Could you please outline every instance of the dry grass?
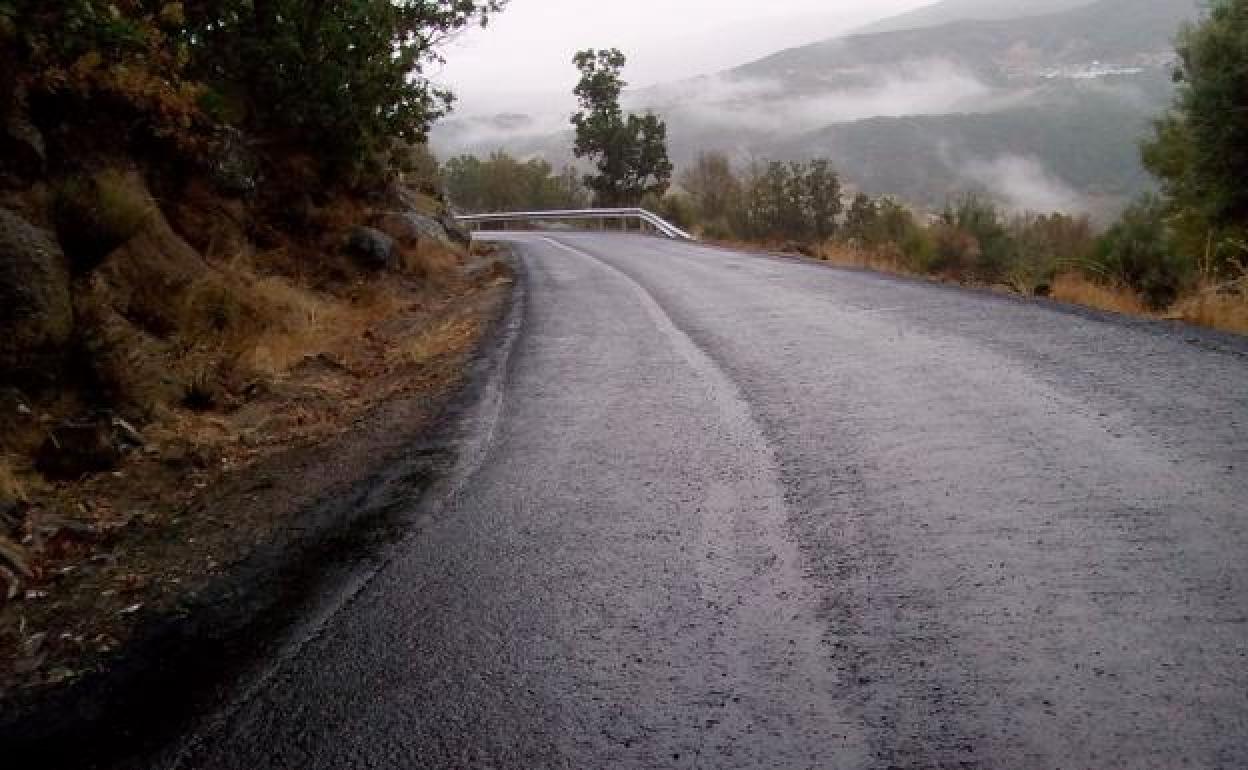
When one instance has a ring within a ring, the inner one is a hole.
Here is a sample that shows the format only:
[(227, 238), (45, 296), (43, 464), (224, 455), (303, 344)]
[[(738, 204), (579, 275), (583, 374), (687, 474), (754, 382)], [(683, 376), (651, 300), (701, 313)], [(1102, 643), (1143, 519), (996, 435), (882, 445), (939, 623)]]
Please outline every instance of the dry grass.
[(1210, 289), (1201, 292), (1193, 297), (1178, 303), (1172, 310), (1172, 317), (1194, 324), (1216, 329), (1244, 334), (1248, 334), (1248, 277), (1238, 282), (1239, 286), (1222, 287), (1222, 291)]
[(241, 363), (253, 370), (272, 377), (280, 377), (309, 356), (350, 348), (350, 341), (360, 339), (368, 328), (387, 318), (393, 317), (401, 310), (401, 302), (392, 291), (378, 285), (365, 285), (352, 300), (322, 294), (300, 287), (281, 277), (271, 276), (258, 279), (251, 286), (252, 299), (266, 309), (266, 317), (261, 327), (233, 342)]
[(816, 253), (818, 258), (835, 266), (866, 269), (893, 274), (905, 274), (909, 272), (896, 251), (858, 248), (847, 244), (830, 241), (817, 248)]
[(479, 324), (474, 318), (452, 317), (441, 321), (400, 343), (392, 353), (391, 364), (421, 364), (445, 355), (464, 350), (467, 342), (477, 337), (479, 333)]
[(0, 499), (19, 500), (27, 500), (25, 487), (14, 471), (12, 463), (8, 457), (0, 456)]
[(456, 274), (457, 270), (462, 263), (462, 255), (457, 251), (449, 248), (445, 245), (431, 240), (420, 240), (414, 244), (400, 247), (401, 265), (404, 272), (436, 285), (443, 285)]
[(1109, 286), (1095, 282), (1079, 274), (1070, 273), (1060, 275), (1054, 280), (1052, 288), (1052, 297), (1060, 301), (1117, 313), (1140, 316), (1151, 316), (1147, 306), (1135, 292), (1125, 288)]
[(180, 332), (206, 350), (227, 354), (246, 369), (271, 378), (282, 376), (307, 357), (349, 348), (374, 324), (397, 315), (405, 307), (395, 288), (383, 277), (358, 285), (349, 296), (316, 291), (282, 275), (259, 275), (242, 259), (235, 259), (224, 272), (209, 274), (190, 287), (180, 302), (178, 324)]

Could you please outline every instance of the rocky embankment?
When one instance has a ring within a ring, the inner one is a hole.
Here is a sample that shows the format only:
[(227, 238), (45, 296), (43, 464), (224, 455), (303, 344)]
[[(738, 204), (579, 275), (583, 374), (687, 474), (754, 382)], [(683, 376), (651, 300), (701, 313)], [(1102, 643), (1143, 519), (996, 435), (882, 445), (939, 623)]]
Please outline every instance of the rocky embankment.
[[(410, 445), (434, 425), (508, 294), (509, 270), (490, 254), (475, 252), (434, 191), (400, 175), (361, 189), (284, 198), (263, 191), (276, 166), (247, 153), (244, 140), (231, 134), (214, 165), (185, 172), (114, 156), (67, 168), (52, 167), (37, 129), (10, 119), (0, 171), (0, 732), (34, 751), (85, 725), (108, 725), (107, 714), (173, 673), (176, 660), (250, 630), (262, 614), (281, 615), (338, 549), (325, 544), (386, 515), (384, 470), (405, 466), (415, 478), (434, 473), (443, 459), (436, 452), (411, 458)], [(283, 192), (301, 187), (285, 178)]]

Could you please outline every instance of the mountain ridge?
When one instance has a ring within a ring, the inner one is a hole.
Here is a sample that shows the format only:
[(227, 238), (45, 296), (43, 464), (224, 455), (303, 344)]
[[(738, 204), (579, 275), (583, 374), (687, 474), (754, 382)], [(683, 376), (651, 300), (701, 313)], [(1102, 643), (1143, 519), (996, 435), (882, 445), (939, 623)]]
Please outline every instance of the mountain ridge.
[[(937, 205), (959, 189), (980, 188), (1024, 206), (1015, 191), (994, 189), (985, 168), (1035, 169), (1050, 188), (1071, 191), (1067, 196), (1040, 196), (1040, 203), (1059, 199), (1109, 213), (1150, 186), (1135, 147), (1172, 98), (1173, 40), (1183, 20), (1197, 17), (1197, 0), (1099, 0), (1040, 17), (960, 21), (936, 27), (850, 35), (783, 50), (721, 73), (631, 92), (625, 96), (629, 109), (651, 109), (667, 119), (673, 158), (680, 166), (705, 150), (723, 150), (739, 159), (828, 157), (845, 172), (848, 183), (875, 193), (894, 193), (916, 204)], [(494, 133), (487, 143), (463, 146), (543, 155), (554, 162), (568, 159), (566, 123), (552, 123), (544, 135), (539, 122), (529, 132)], [(458, 135), (468, 138), (465, 122)]]

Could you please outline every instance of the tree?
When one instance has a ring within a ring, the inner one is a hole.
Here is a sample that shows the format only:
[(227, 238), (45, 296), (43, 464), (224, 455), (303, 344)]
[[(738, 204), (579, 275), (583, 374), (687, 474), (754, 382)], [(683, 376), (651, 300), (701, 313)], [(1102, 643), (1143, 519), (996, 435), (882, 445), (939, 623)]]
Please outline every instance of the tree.
[(837, 221), (843, 209), (841, 197), (841, 185), (839, 176), (827, 159), (816, 159), (810, 163), (805, 172), (803, 183), (805, 188), (806, 204), (809, 209), (813, 234), (816, 239), (822, 242), (833, 236), (837, 227)]
[(1150, 195), (1133, 204), (1098, 242), (1096, 259), (1101, 270), (1114, 281), (1137, 290), (1154, 309), (1161, 309), (1173, 303), (1190, 282), (1193, 274), (1190, 262), (1171, 246), (1166, 224), (1166, 203)]
[[(277, 155), (284, 150), (308, 153), (325, 161), (326, 170), (353, 170), (359, 162), (386, 154), (397, 140), (418, 144), (431, 124), (449, 109), (453, 96), (421, 75), (430, 64), (440, 61), (437, 47), (455, 32), (471, 24), (484, 24), (507, 0), (55, 0), (0, 0), (0, 114), (11, 108), (16, 94), (22, 94), (33, 111), (47, 111), (49, 120), (64, 120), (66, 115), (88, 116), (103, 135), (115, 130), (132, 138), (169, 140), (192, 156), (212, 143), (221, 122), (246, 130)], [(120, 126), (100, 124), (111, 116)]]
[(679, 185), (686, 190), (692, 199), (698, 217), (705, 223), (726, 224), (739, 203), (742, 192), (740, 182), (727, 155), (717, 152), (705, 152), (700, 154), (692, 166), (682, 173)]
[(620, 97), (626, 84), (620, 75), (627, 59), (618, 49), (582, 50), (573, 60), (582, 75), (574, 91), (581, 109), (571, 120), (576, 129), (575, 156), (592, 159), (598, 174), (585, 176), (585, 183), (595, 194), (597, 204), (605, 206), (635, 206), (647, 195), (663, 196), (669, 186), (673, 168), (668, 156), (666, 141), (666, 124), (653, 114), (639, 115), (625, 114), (620, 106)]
[(844, 233), (849, 238), (856, 239), (864, 243), (870, 243), (873, 239), (879, 212), (876, 202), (867, 194), (859, 192), (854, 198), (848, 211), (844, 225)]
[(578, 173), (573, 168), (566, 168), (557, 174), (547, 161), (537, 159), (521, 162), (504, 152), (498, 150), (485, 160), (467, 154), (448, 160), (442, 170), (442, 177), (449, 199), (456, 208), (464, 212), (476, 213), (518, 210), (539, 210), (581, 208), (587, 204), (587, 192), (581, 184)]
[(191, 71), (214, 90), (217, 107), (257, 132), (312, 151), (337, 167), (355, 162), (383, 148), (389, 139), (422, 142), (430, 125), (450, 109), (454, 97), (421, 76), (427, 66), (442, 61), (437, 47), (455, 32), (471, 24), (484, 24), (505, 5), (506, 0), (188, 0), (180, 5), (187, 20), (180, 39), (190, 53)]
[(1248, 0), (1214, 0), (1203, 22), (1183, 28), (1178, 39), (1177, 93), (1171, 111), (1156, 123), (1153, 138), (1142, 146), (1145, 166), (1161, 179), (1170, 228), (1177, 237), (1177, 246), (1190, 257), (1211, 258), (1213, 271), (1227, 270), (1248, 225), (1248, 159)]

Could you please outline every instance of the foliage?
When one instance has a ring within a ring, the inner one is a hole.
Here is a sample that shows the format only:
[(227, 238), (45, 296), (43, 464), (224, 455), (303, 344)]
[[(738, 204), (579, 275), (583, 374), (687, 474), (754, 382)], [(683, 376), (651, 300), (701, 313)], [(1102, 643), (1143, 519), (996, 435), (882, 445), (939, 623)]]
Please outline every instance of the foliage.
[(731, 237), (722, 233), (731, 231), (731, 219), (740, 206), (742, 193), (741, 183), (727, 155), (717, 152), (705, 152), (700, 154), (693, 164), (680, 175), (679, 183), (689, 196), (694, 216), (707, 227), (715, 227), (721, 238)]
[(1172, 246), (1166, 222), (1166, 205), (1158, 198), (1149, 196), (1132, 205), (1099, 241), (1095, 258), (1097, 269), (1111, 280), (1139, 291), (1152, 308), (1161, 309), (1173, 303), (1182, 291), (1190, 287), (1195, 278), (1195, 264)]
[(585, 183), (595, 194), (596, 203), (605, 206), (635, 206), (648, 194), (663, 196), (669, 186), (673, 168), (668, 156), (666, 124), (653, 114), (639, 115), (624, 113), (619, 102), (625, 83), (620, 75), (627, 59), (618, 49), (580, 51), (573, 60), (582, 75), (574, 91), (581, 109), (571, 120), (576, 130), (575, 155), (579, 158), (590, 158), (598, 174), (586, 176)]
[[(896, 269), (982, 283), (1004, 283), (1023, 293), (1048, 293), (1059, 270), (1085, 270), (1093, 265), (1094, 236), (1090, 220), (1058, 213), (1009, 215), (988, 198), (970, 193), (951, 200), (936, 221), (924, 225), (909, 208), (891, 196), (875, 198), (859, 191), (845, 207), (839, 176), (829, 161), (820, 159), (802, 163), (753, 163), (739, 175), (723, 154), (707, 153), (681, 175), (682, 186), (690, 192), (692, 214), (705, 235), (715, 238), (740, 237), (766, 243), (794, 242), (828, 245), (824, 253), (874, 254)], [(725, 228), (717, 215), (734, 200), (723, 221), (730, 226)]]
[[(1224, 276), (1233, 274), (1239, 251), (1235, 244), (1244, 240), (1248, 227), (1248, 189), (1242, 181), (1248, 177), (1248, 0), (1214, 0), (1204, 21), (1184, 27), (1178, 39), (1178, 88), (1172, 110), (1155, 123), (1154, 137), (1143, 145), (1144, 164), (1162, 180), (1173, 245), (1189, 259), (1205, 262), (1205, 271)], [(1142, 213), (1138, 208), (1134, 213), (1138, 220)]]
[(199, 104), (204, 88), (186, 73), (190, 54), (187, 46), (177, 43), (184, 21), (180, 4), (140, 0), (64, 0), (52, 4), (41, 0), (12, 0), (0, 6), (0, 27), (8, 28), (11, 34), (0, 34), (0, 59), (9, 65), (0, 113), (13, 107), (12, 100), (29, 100), (60, 119), (70, 116), (91, 120), (107, 113), (123, 123), (120, 129), (139, 138), (169, 139), (183, 149), (194, 149), (200, 124)]
[(422, 140), (430, 122), (445, 112), (452, 97), (419, 76), (424, 66), (438, 58), (433, 45), (446, 34), (498, 9), (498, 3), (448, 2), (395, 3), (388, 0), (259, 0), (221, 4), (217, 1), (192, 3), (190, 33), (203, 39), (195, 65), (206, 81), (227, 92), (246, 91), (251, 122), (265, 130), (298, 136), (310, 145), (340, 157), (358, 157), (382, 138), (398, 137), (411, 141)]
[(807, 166), (796, 171), (801, 175), (801, 184), (804, 195), (803, 202), (809, 215), (812, 232), (816, 240), (823, 241), (835, 234), (838, 218), (842, 210), (841, 187), (839, 175), (833, 170), (829, 161), (825, 159), (815, 159)]
[(842, 208), (840, 178), (828, 161), (820, 159), (808, 162), (754, 164), (745, 172), (737, 221), (737, 229), (743, 237), (767, 241), (825, 239), (835, 232)]
[(688, 194), (677, 192), (669, 192), (661, 197), (652, 194), (645, 197), (641, 203), (641, 207), (653, 212), (670, 223), (685, 229), (692, 227), (698, 220), (697, 211), (692, 198)]
[(588, 205), (588, 193), (581, 184), (578, 173), (569, 167), (556, 174), (549, 163), (536, 159), (522, 162), (499, 150), (485, 160), (469, 155), (452, 158), (442, 167), (442, 178), (451, 204), (463, 212), (478, 213), (495, 211), (582, 208)]
[(950, 254), (951, 262), (949, 266), (956, 275), (967, 275), (985, 283), (995, 283), (1003, 280), (1013, 258), (1013, 244), (1006, 230), (1001, 213), (992, 201), (980, 195), (968, 193), (947, 206), (941, 218), (944, 225), (952, 228), (962, 236), (967, 248), (958, 254)]
[(414, 142), (422, 141), (430, 124), (449, 109), (453, 97), (421, 76), (426, 66), (441, 61), (436, 48), (450, 34), (473, 23), (484, 23), (502, 7), (502, 0), (188, 0), (183, 40), (193, 46), (193, 71), (219, 93), (244, 96), (247, 123), (262, 132), (274, 134), (317, 151), (332, 161), (353, 161), (379, 149), (386, 140), (398, 138)]
[(84, 124), (103, 115), (132, 116), (119, 130), (130, 134), (136, 127), (158, 138), (171, 138), (184, 150), (206, 144), (214, 121), (228, 120), (288, 147), (314, 151), (333, 168), (342, 169), (385, 150), (393, 138), (416, 142), (451, 105), (451, 95), (420, 76), (428, 65), (439, 60), (437, 45), (463, 26), (485, 22), (506, 0), (89, 0), (4, 0), (0, 9), (0, 61), (14, 65), (13, 84), (0, 97), (8, 103), (17, 94), (27, 94), (53, 117), (79, 116)]

